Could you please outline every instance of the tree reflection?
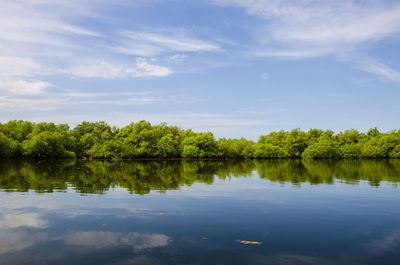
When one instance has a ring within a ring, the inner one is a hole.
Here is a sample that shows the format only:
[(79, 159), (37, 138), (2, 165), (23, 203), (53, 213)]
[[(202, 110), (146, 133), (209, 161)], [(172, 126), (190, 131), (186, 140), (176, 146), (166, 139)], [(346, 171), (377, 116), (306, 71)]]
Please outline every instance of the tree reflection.
[(365, 180), (372, 186), (379, 186), (382, 181), (387, 181), (397, 186), (400, 181), (400, 160), (271, 160), (217, 161), (189, 161), (185, 160), (137, 161), (67, 161), (59, 160), (39, 162), (15, 160), (0, 160), (0, 188), (8, 192), (26, 192), (30, 190), (41, 193), (47, 193), (55, 191), (65, 191), (70, 187), (83, 194), (92, 193), (102, 194), (111, 188), (120, 187), (127, 189), (130, 193), (141, 194), (146, 194), (153, 190), (162, 191), (178, 189), (182, 186), (190, 186), (194, 183), (201, 183), (212, 184), (215, 178), (226, 180), (230, 178), (258, 176), (269, 181), (283, 183), (291, 183), (298, 186), (303, 183), (316, 184), (331, 184), (337, 181), (353, 185)]

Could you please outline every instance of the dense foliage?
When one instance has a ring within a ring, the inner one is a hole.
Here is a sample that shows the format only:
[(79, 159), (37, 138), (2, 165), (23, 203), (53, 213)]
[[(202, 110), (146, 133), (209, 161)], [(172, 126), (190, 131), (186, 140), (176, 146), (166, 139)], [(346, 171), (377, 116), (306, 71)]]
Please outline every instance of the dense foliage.
[(145, 121), (134, 123), (120, 129), (110, 126), (104, 122), (83, 122), (71, 130), (67, 124), (41, 123), (34, 123), (26, 121), (11, 121), (0, 125), (0, 157), (69, 158), (78, 157), (83, 158), (106, 158), (121, 159), (144, 158), (293, 158), (328, 159), (347, 158), (400, 158), (400, 130), (383, 133), (376, 128), (370, 129), (366, 134), (353, 129), (335, 134), (333, 131), (327, 130), (312, 129), (306, 132), (299, 130), (273, 132), (260, 136), (257, 142), (245, 139), (229, 139), (223, 138), (216, 140), (211, 132), (194, 132), (190, 130), (183, 130), (175, 126), (168, 126), (163, 123), (159, 125), (153, 125)]

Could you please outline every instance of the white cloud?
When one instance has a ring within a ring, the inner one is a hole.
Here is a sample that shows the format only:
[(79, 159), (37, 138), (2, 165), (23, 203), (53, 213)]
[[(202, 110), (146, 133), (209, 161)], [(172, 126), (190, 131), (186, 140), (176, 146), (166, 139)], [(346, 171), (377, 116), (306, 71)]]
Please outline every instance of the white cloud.
[(94, 93), (76, 92), (67, 92), (69, 93), (64, 93), (60, 95), (64, 97), (81, 98), (88, 98), (97, 97), (101, 97), (106, 96), (111, 94), (107, 93)]
[(86, 65), (81, 65), (75, 66), (67, 70), (63, 70), (61, 71), (76, 76), (89, 78), (94, 77), (99, 77), (107, 79), (113, 79), (125, 77), (129, 68), (128, 69), (122, 66), (110, 64), (110, 63), (102, 61), (96, 61), (95, 63)]
[(153, 97), (155, 98), (135, 98), (119, 99), (99, 100), (92, 100), (76, 102), (72, 103), (73, 104), (81, 104), (106, 105), (124, 106), (131, 105), (140, 105), (148, 103), (157, 103), (162, 102), (162, 98)]
[(135, 77), (144, 77), (159, 76), (157, 77), (167, 76), (173, 73), (174, 72), (170, 69), (166, 67), (161, 66), (149, 63), (146, 59), (142, 58), (138, 58), (136, 61), (136, 72), (134, 69), (132, 72), (132, 76)]
[(124, 91), (126, 92), (122, 92), (118, 93), (121, 95), (136, 96), (140, 96), (152, 94), (154, 93), (150, 91), (134, 92), (130, 92)]
[[(103, 0), (60, 0), (56, 1), (44, 0), (2, 0), (0, 12), (0, 74), (3, 90), (5, 86), (13, 87), (12, 94), (43, 94), (50, 84), (40, 80), (43, 75), (49, 76), (65, 73), (80, 77), (112, 79), (147, 77), (164, 77), (172, 74), (173, 70), (168, 67), (156, 64), (150, 60), (142, 58), (136, 58), (134, 62), (130, 64), (117, 63), (116, 55), (120, 58), (120, 52), (142, 56), (159, 55), (173, 51), (182, 52), (207, 51), (219, 50), (219, 46), (190, 36), (181, 29), (172, 29), (156, 31), (149, 29), (144, 32), (134, 31), (123, 31), (118, 27), (113, 29), (117, 34), (98, 32), (89, 25), (84, 23), (88, 18), (93, 20), (104, 19), (105, 8), (110, 5), (109, 1)], [(148, 5), (149, 1), (138, 0), (133, 3), (118, 1), (117, 5), (131, 8), (143, 4)], [(187, 56), (183, 54), (176, 54), (167, 58), (164, 63), (179, 62)], [(93, 63), (93, 58), (102, 58), (105, 52), (110, 60), (102, 59)], [(105, 48), (112, 46), (113, 39), (117, 45), (110, 49)], [(63, 69), (60, 71), (48, 70), (50, 69)], [(76, 94), (68, 97), (78, 97)]]
[[(72, 104), (94, 104), (98, 105), (105, 104), (125, 106), (128, 105), (140, 105), (153, 103), (174, 104), (181, 104), (190, 103), (198, 101), (196, 98), (183, 95), (162, 96), (145, 97), (143, 96), (147, 94), (143, 94), (137, 93), (138, 94), (133, 93), (134, 97), (127, 97), (120, 99), (92, 100), (82, 101), (71, 103)], [(122, 95), (132, 96), (131, 94), (124, 93), (119, 95)]]
[(304, 49), (302, 48), (288, 48), (284, 47), (283, 50), (277, 49), (265, 49), (255, 48), (255, 49), (248, 52), (249, 54), (260, 57), (279, 57), (296, 59), (307, 58), (323, 56), (332, 52), (332, 50), (327, 48)]
[(18, 95), (38, 95), (43, 94), (46, 92), (45, 90), (53, 85), (49, 83), (40, 81), (31, 81), (18, 80), (14, 81), (6, 81), (4, 82), (0, 81), (0, 90), (4, 90), (11, 94)]
[(280, 0), (213, 0), (214, 3), (226, 6), (237, 6), (245, 9), (248, 14), (256, 16), (262, 19), (262, 25), (256, 32), (261, 50), (268, 50), (263, 53), (256, 49), (259, 56), (299, 57), (311, 57), (331, 53), (339, 53), (353, 49), (358, 45), (366, 42), (379, 40), (400, 32), (400, 4), (375, 1), (330, 1), (304, 0), (300, 1)]
[[(84, 93), (74, 92), (58, 94), (50, 93), (34, 94), (29, 90), (30, 94), (22, 94), (21, 90), (19, 94), (12, 94), (4, 96), (0, 96), (0, 101), (1, 119), (7, 120), (9, 118), (3, 118), (11, 115), (14, 119), (18, 117), (21, 119), (33, 119), (30, 115), (33, 112), (25, 112), (28, 110), (43, 111), (40, 115), (44, 115), (47, 110), (56, 110), (72, 112), (84, 106), (87, 107), (91, 106), (96, 109), (100, 108), (104, 105), (113, 105), (114, 107), (129, 106), (139, 106), (157, 103), (165, 105), (172, 105), (193, 103), (198, 101), (198, 98), (185, 95), (147, 96), (150, 94), (146, 92), (97, 93)], [(86, 120), (91, 120), (90, 117), (77, 116), (76, 123)], [(95, 118), (98, 120), (107, 120), (113, 117), (105, 117), (102, 115)], [(58, 120), (58, 117), (48, 117), (44, 120)], [(20, 116), (22, 112), (23, 116)]]
[[(89, 36), (100, 36), (100, 34), (91, 30), (75, 25), (69, 21), (76, 17), (89, 15), (89, 10), (88, 1), (83, 1), (77, 6), (77, 1), (33, 1), (3, 0), (0, 12), (0, 41), (9, 43), (11, 48), (17, 45), (25, 44), (29, 45), (29, 50), (34, 49), (40, 49), (40, 45), (60, 47), (75, 47), (75, 43), (69, 38), (74, 35)], [(90, 9), (94, 9), (101, 5), (97, 4), (90, 7)]]
[(262, 79), (266, 81), (270, 78), (269, 77), (267, 73), (262, 73), (261, 76)]
[(42, 66), (36, 62), (29, 58), (22, 57), (6, 56), (0, 56), (0, 78), (4, 79), (8, 78), (31, 77), (40, 74), (44, 72), (44, 70)]
[(186, 59), (187, 57), (187, 55), (183, 54), (173, 54), (175, 55), (168, 56), (164, 59), (166, 62), (173, 63), (180, 62)]
[(22, 57), (4, 56), (0, 56), (0, 91), (5, 91), (8, 93), (16, 95), (35, 95), (44, 94), (46, 89), (47, 88), (52, 86), (52, 84), (38, 80), (30, 80), (32, 77), (45, 74), (48, 72), (40, 64), (29, 58)]
[(173, 72), (172, 70), (166, 67), (150, 63), (149, 60), (142, 58), (137, 58), (134, 65), (119, 65), (113, 64), (103, 61), (98, 61), (92, 64), (75, 66), (67, 70), (62, 70), (62, 72), (81, 77), (92, 78), (117, 79), (122, 78), (150, 77), (159, 77), (171, 75)]
[[(11, 117), (15, 117), (16, 114), (15, 111), (38, 110), (45, 111), (52, 110), (58, 107), (62, 104), (65, 103), (64, 99), (58, 97), (54, 97), (28, 98), (24, 98), (9, 96), (0, 96), (0, 109), (3, 113), (7, 110), (8, 111), (12, 111)], [(29, 111), (24, 113), (29, 114)]]
[(113, 48), (116, 51), (122, 53), (140, 56), (152, 56), (170, 52), (189, 52), (212, 51), (217, 51), (221, 48), (218, 45), (187, 36), (187, 34), (183, 33), (178, 29), (171, 29), (165, 32), (149, 32), (127, 31), (120, 32), (120, 35), (126, 38), (126, 40), (120, 41), (121, 45)]
[(357, 68), (362, 71), (374, 74), (384, 79), (392, 81), (400, 81), (400, 72), (394, 69), (387, 65), (377, 61), (363, 61), (357, 65)]

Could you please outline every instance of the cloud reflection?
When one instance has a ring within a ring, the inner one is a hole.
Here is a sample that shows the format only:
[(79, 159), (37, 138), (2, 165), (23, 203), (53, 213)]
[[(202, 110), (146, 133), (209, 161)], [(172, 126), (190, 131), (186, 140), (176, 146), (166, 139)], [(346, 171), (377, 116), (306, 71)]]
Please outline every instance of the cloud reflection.
[(9, 252), (13, 252), (20, 251), (29, 247), (33, 245), (35, 241), (33, 236), (25, 232), (21, 232), (19, 231), (17, 232), (4, 230), (0, 230), (0, 238), (3, 240), (0, 240), (0, 254), (3, 254)]
[(396, 247), (400, 246), (400, 230), (395, 230), (382, 236), (381, 238), (374, 240), (367, 245), (368, 253), (377, 255), (383, 253), (381, 252), (386, 252), (395, 251), (399, 248)]
[(81, 232), (77, 232), (64, 236), (63, 239), (66, 245), (81, 246), (93, 248), (97, 249), (109, 247), (127, 246), (131, 246), (133, 250), (137, 251), (149, 248), (159, 247), (166, 246), (169, 242), (169, 237), (163, 234), (148, 234), (134, 233), (136, 232), (126, 234), (106, 231), (85, 231)]
[(41, 219), (42, 214), (36, 213), (22, 213), (18, 212), (16, 213), (4, 214), (0, 219), (0, 229), (9, 229), (21, 227), (43, 228), (47, 228), (49, 225), (48, 221)]

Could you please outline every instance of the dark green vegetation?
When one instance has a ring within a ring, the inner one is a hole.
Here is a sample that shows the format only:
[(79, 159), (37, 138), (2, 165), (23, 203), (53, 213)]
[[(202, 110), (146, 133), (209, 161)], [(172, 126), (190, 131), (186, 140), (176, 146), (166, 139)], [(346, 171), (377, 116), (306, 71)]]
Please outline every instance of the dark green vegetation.
[(349, 184), (356, 184), (360, 181), (367, 181), (372, 186), (379, 186), (381, 181), (386, 181), (397, 185), (400, 181), (400, 160), (395, 159), (383, 160), (303, 160), (288, 159), (284, 160), (256, 160), (230, 161), (192, 161), (188, 160), (158, 161), (93, 161), (71, 160), (45, 161), (40, 162), (16, 160), (0, 160), (0, 190), (24, 192), (31, 190), (42, 193), (67, 190), (68, 186), (74, 188), (80, 193), (97, 193), (101, 194), (113, 187), (121, 187), (126, 189), (131, 193), (146, 194), (153, 190), (163, 191), (177, 189), (181, 186), (190, 186), (194, 183), (201, 183), (212, 184), (216, 177), (223, 180), (235, 177), (251, 177), (255, 171), (260, 178), (281, 183), (291, 183), (298, 186), (302, 183), (319, 184), (332, 184), (336, 181), (342, 181)]
[(223, 138), (216, 140), (211, 132), (197, 133), (190, 130), (183, 130), (175, 126), (168, 126), (164, 124), (152, 126), (149, 122), (143, 121), (131, 124), (120, 129), (111, 127), (104, 122), (83, 122), (71, 130), (67, 124), (56, 125), (52, 123), (35, 123), (24, 121), (12, 121), (0, 125), (0, 157), (69, 158), (75, 157), (128, 159), (137, 158), (301, 158), (321, 158), (325, 159), (348, 158), (400, 158), (400, 130), (383, 133), (374, 128), (365, 133), (352, 129), (337, 134), (329, 130), (312, 129), (307, 132), (296, 129), (289, 132), (285, 131), (274, 132), (260, 136), (257, 142), (244, 139), (229, 139)]

